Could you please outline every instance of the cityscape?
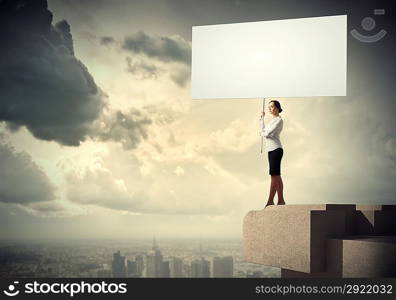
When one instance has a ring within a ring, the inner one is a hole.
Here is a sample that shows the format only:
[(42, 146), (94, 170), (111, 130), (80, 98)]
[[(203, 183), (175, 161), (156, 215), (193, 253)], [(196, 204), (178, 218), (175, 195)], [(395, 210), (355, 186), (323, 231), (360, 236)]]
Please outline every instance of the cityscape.
[(68, 240), (18, 241), (4, 240), (0, 241), (0, 277), (5, 278), (158, 278), (245, 278), (253, 277), (258, 278), (265, 277), (280, 278), (280, 269), (273, 267), (244, 262), (242, 258), (242, 241), (238, 239), (210, 240), (170, 239), (162, 239), (158, 241), (154, 236), (152, 239), (120, 240)]

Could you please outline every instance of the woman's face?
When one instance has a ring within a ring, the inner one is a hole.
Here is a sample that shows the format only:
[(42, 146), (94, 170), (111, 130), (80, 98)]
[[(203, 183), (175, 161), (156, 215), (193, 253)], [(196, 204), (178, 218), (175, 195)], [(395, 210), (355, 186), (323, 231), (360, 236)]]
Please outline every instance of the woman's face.
[(278, 109), (277, 108), (273, 102), (270, 102), (268, 106), (269, 112), (274, 115), (278, 113)]

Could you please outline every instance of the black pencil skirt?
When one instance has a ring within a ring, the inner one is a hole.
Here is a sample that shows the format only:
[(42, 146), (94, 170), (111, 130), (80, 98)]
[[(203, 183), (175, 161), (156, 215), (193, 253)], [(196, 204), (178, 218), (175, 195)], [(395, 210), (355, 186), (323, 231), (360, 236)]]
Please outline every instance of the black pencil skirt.
[(276, 149), (268, 152), (269, 170), (269, 174), (272, 175), (281, 175), (281, 169), (280, 171), (281, 164), (281, 160), (283, 156), (283, 150), (282, 148), (278, 148)]

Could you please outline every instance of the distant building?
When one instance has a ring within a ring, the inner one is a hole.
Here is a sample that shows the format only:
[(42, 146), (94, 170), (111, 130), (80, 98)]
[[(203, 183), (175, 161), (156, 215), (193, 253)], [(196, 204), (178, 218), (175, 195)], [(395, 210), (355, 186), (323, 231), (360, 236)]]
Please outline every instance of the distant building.
[(174, 278), (178, 278), (183, 277), (183, 263), (182, 259), (176, 257), (172, 257), (170, 261), (170, 277)]
[(133, 261), (127, 260), (127, 276), (130, 277), (140, 277), (137, 272), (137, 266), (136, 261)]
[(183, 273), (184, 277), (190, 278), (191, 276), (192, 278), (191, 271), (191, 265), (189, 264), (183, 264)]
[(113, 254), (112, 271), (114, 279), (115, 278), (119, 278), (128, 277), (125, 275), (127, 275), (125, 263), (125, 256), (121, 256), (120, 253), (120, 251), (117, 251), (119, 252)]
[(227, 256), (225, 257), (214, 257), (213, 260), (213, 277), (217, 277), (226, 278), (233, 277), (233, 257), (231, 256)]
[(136, 270), (137, 274), (141, 277), (143, 275), (144, 265), (144, 259), (142, 255), (137, 255), (135, 258), (136, 266)]
[(167, 278), (171, 277), (170, 276), (170, 262), (168, 261), (163, 261), (161, 266), (160, 273), (160, 277)]
[(163, 276), (161, 271), (163, 267), (163, 257), (159, 249), (156, 244), (155, 238), (154, 237), (152, 250), (147, 253), (146, 256), (146, 260), (145, 277), (152, 277), (154, 278)]
[(201, 257), (201, 259), (196, 259), (191, 262), (191, 277), (196, 278), (210, 277), (210, 262)]

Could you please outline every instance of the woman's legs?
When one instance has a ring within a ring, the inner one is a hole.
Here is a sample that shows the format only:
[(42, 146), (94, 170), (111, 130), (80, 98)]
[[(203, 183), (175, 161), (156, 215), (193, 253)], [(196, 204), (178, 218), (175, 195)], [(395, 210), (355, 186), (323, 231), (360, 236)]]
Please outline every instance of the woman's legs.
[(274, 205), (273, 199), (274, 199), (275, 194), (277, 190), (277, 181), (276, 176), (272, 175), (271, 174), (271, 178), (270, 191), (267, 203), (265, 207), (267, 207), (269, 205)]
[(270, 191), (267, 203), (265, 207), (269, 206), (270, 205), (274, 205), (274, 197), (277, 192), (278, 195), (278, 205), (285, 205), (285, 202), (283, 196), (283, 183), (282, 179), (280, 175), (271, 175), (271, 180)]
[(281, 176), (279, 175), (277, 179), (278, 183), (277, 185), (278, 201), (278, 205), (284, 205), (285, 203), (283, 196), (283, 182)]

